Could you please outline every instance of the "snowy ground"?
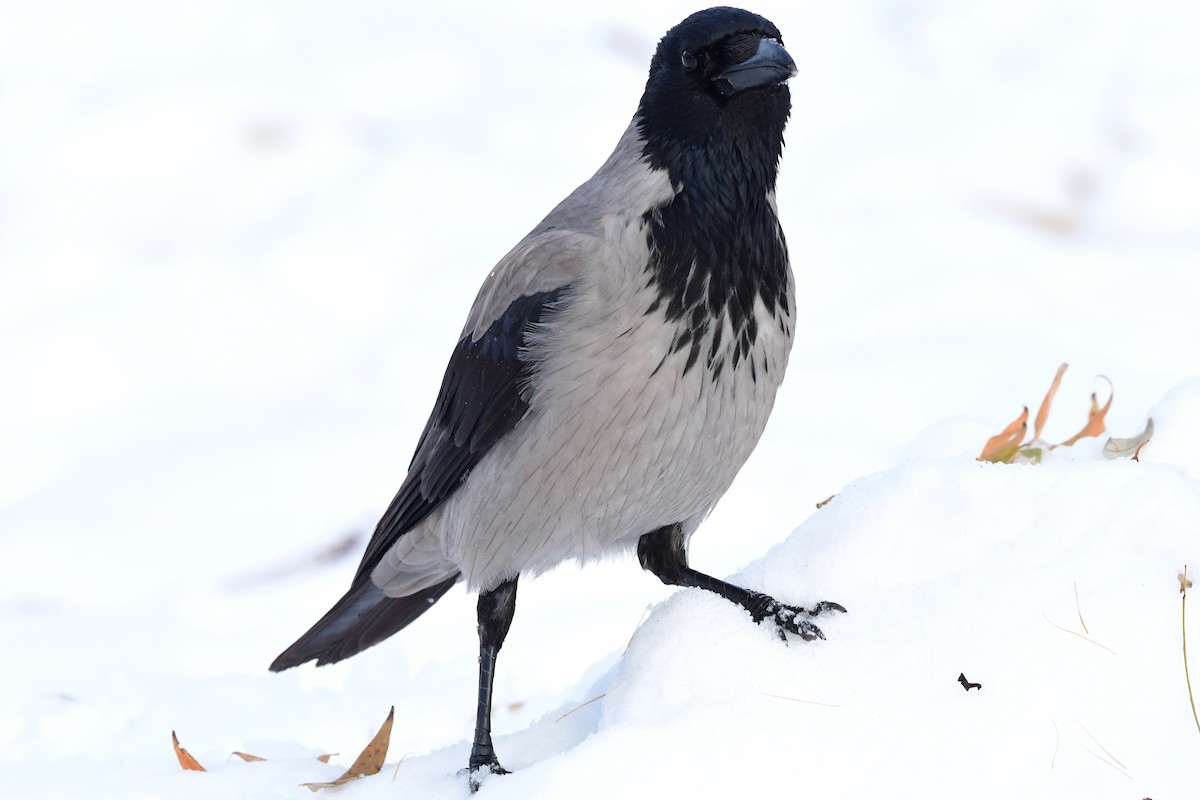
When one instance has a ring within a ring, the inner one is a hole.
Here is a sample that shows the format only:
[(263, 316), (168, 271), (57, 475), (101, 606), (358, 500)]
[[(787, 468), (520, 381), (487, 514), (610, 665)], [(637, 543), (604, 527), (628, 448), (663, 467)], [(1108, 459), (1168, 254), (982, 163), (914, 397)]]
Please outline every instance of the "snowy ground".
[[(779, 195), (801, 295), (798, 345), (766, 439), (692, 546), (695, 565), (795, 601), (839, 600), (851, 613), (825, 621), (826, 643), (782, 645), (728, 604), (697, 591), (669, 592), (628, 559), (528, 580), (497, 677), (497, 748), (514, 775), (487, 781), (480, 797), (686, 796), (1184, 798), (1200, 787), (1200, 740), (1184, 684), (1177, 572), (1200, 563), (1200, 73), (1193, 40), (1200, 13), (1186, 2), (872, 0), (864, 3), (765, 2), (751, 7), (776, 21), (800, 67)], [(391, 755), (383, 773), (336, 791), (347, 797), (463, 797), (475, 671), (473, 603), (458, 589), (404, 634), (339, 666), (268, 675), (265, 665), (344, 590), (365, 535), (400, 480), (476, 285), (498, 257), (605, 157), (634, 109), (656, 37), (698, 6), (678, 2), (520, 5), (129, 3), (45, 3), (0, 7), (0, 642), (0, 787), (17, 798), (308, 797), (297, 783), (336, 778), (396, 705)], [(1082, 426), (1090, 393), (1117, 390), (1108, 430), (1132, 436), (1153, 411), (1157, 432), (1138, 463), (1104, 460), (1092, 439), (1035, 466), (982, 465), (973, 460), (985, 439), (1042, 396), (1059, 362), (1071, 362), (1045, 435), (1060, 442)], [(210, 772), (181, 772), (169, 747), (172, 729)], [(1200, 678), (1200, 594), (1189, 623), (1194, 678)], [(270, 758), (263, 764), (228, 760), (233, 749)], [(964, 693), (959, 672), (984, 688)], [(310, 756), (340, 752), (327, 767)]]

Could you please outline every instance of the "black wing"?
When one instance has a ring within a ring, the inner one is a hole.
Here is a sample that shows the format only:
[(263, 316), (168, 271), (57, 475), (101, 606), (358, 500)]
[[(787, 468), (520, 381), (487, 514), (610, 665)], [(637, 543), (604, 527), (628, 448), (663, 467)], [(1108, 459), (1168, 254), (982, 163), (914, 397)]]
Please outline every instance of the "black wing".
[(369, 580), (371, 571), (397, 539), (413, 528), (455, 491), (488, 449), (516, 426), (529, 408), (528, 382), (535, 364), (528, 357), (527, 340), (531, 331), (557, 307), (562, 288), (517, 298), (476, 341), (467, 336), (458, 343), (448, 365), (435, 408), (420, 439), (407, 476), (370, 540), (349, 591), (314, 625), (275, 660), (270, 669), (280, 671), (316, 658), (319, 665), (344, 659), (391, 636), (425, 612), (459, 579), (458, 573), (443, 578), (437, 583), (405, 597), (388, 597)]
[(564, 288), (518, 297), (474, 342), (469, 335), (459, 341), (447, 366), (435, 407), (419, 441), (406, 478), (378, 524), (355, 575), (355, 583), (368, 575), (398, 538), (418, 524), (455, 491), (489, 448), (515, 427), (528, 410), (528, 382), (535, 364), (525, 354), (529, 333), (557, 307)]

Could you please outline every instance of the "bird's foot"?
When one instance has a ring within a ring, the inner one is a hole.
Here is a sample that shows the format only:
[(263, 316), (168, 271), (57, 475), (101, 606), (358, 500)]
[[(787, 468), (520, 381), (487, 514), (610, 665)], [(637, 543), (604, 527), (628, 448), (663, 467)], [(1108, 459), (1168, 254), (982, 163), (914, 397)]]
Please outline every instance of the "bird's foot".
[(837, 611), (845, 613), (846, 609), (841, 604), (830, 601), (822, 601), (809, 608), (786, 605), (764, 595), (765, 602), (760, 609), (750, 609), (757, 622), (768, 618), (774, 625), (777, 634), (783, 641), (787, 642), (787, 633), (795, 634), (805, 641), (826, 638), (819, 628), (805, 617), (815, 617), (826, 611)]
[(510, 771), (502, 767), (494, 754), (487, 756), (473, 754), (467, 771), (469, 786), (472, 793), (477, 791), (488, 774), (510, 774)]

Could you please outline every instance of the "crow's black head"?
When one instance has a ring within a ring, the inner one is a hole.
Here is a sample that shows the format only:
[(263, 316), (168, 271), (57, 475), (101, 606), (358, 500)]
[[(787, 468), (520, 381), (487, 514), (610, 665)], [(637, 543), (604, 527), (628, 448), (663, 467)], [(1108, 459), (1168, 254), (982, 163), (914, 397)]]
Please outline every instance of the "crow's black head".
[[(795, 64), (782, 45), (778, 29), (765, 18), (743, 10), (720, 7), (695, 13), (664, 35), (651, 62), (649, 77), (636, 117), (644, 143), (643, 156), (653, 168), (666, 170), (677, 193), (670, 201), (644, 214), (651, 257), (647, 268), (659, 294), (645, 313), (660, 314), (678, 329), (671, 351), (688, 353), (684, 372), (701, 362), (716, 377), (727, 363), (734, 368), (747, 361), (758, 334), (754, 309), (759, 298), (772, 316), (789, 312), (787, 247), (771, 202), (791, 103), (786, 81), (796, 73)], [(728, 319), (735, 340), (722, 344), (723, 317)]]
[(770, 21), (758, 15), (735, 8), (719, 7), (696, 12), (666, 33), (652, 58), (647, 85), (638, 109), (640, 131), (646, 143), (645, 153), (654, 167), (673, 169), (682, 153), (698, 147), (711, 146), (714, 138), (748, 144), (765, 151), (754, 154), (775, 167), (781, 150), (783, 129), (790, 113), (790, 95), (785, 83), (797, 71), (794, 63), (782, 44), (780, 32)]

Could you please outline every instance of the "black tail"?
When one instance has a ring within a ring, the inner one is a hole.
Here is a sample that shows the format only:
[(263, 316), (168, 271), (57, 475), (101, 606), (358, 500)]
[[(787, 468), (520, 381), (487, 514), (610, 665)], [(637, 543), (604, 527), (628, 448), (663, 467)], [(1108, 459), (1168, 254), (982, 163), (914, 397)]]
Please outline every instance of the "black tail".
[(405, 627), (427, 610), (459, 580), (460, 576), (456, 574), (439, 583), (408, 596), (396, 598), (388, 597), (366, 577), (355, 585), (307, 632), (275, 659), (270, 667), (271, 671), (281, 671), (315, 659), (319, 665), (340, 661), (382, 641)]

